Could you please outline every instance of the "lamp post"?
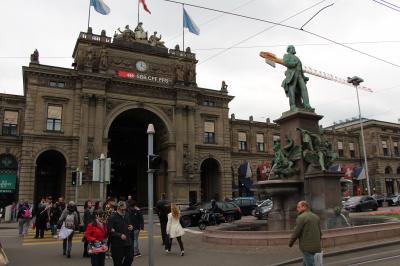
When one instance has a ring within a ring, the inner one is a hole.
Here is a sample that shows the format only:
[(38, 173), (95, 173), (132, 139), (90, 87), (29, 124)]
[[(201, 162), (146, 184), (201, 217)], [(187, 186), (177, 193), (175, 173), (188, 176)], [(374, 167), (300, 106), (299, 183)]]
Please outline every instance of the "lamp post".
[(358, 86), (364, 81), (362, 78), (355, 76), (351, 77), (348, 77), (347, 81), (348, 83), (352, 83), (356, 90), (357, 99), (358, 105), (359, 115), (359, 119), (361, 131), (361, 135), (363, 150), (364, 161), (366, 178), (368, 194), (370, 197), (371, 193), (369, 178), (368, 167), (367, 159), (366, 148), (363, 130), (363, 124), (361, 112), (360, 103), (359, 99)]
[(100, 198), (101, 202), (104, 202), (104, 188), (105, 170), (105, 158), (106, 160), (104, 153), (101, 153), (99, 160), (100, 162), (100, 180)]
[[(153, 266), (154, 264), (153, 235), (153, 178), (154, 170), (150, 168), (150, 160), (148, 159), (148, 234), (149, 256), (149, 266)], [(152, 156), (153, 154), (153, 139), (155, 132), (155, 130), (153, 124), (149, 124), (148, 127), (147, 131), (148, 137), (148, 157), (149, 159), (151, 154)]]

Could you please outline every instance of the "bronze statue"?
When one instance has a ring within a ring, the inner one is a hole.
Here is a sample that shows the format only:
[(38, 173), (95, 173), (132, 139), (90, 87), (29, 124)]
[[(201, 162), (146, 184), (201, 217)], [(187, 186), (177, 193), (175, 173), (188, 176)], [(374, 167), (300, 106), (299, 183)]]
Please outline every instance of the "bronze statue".
[(297, 111), (299, 107), (312, 112), (315, 110), (309, 105), (309, 99), (306, 84), (309, 78), (305, 76), (302, 68), (302, 64), (300, 60), (296, 55), (295, 47), (292, 45), (287, 46), (287, 52), (283, 58), (283, 63), (287, 68), (285, 74), (286, 78), (283, 80), (282, 85), (285, 91), (287, 97), (289, 97), (290, 111)]
[(294, 167), (296, 161), (301, 159), (301, 147), (297, 145), (294, 145), (294, 141), (286, 135), (287, 144), (281, 149), (279, 142), (275, 143), (273, 148), (274, 152), (274, 158), (272, 162), (272, 166), (271, 171), (274, 174), (269, 179), (277, 179), (285, 177), (289, 177), (295, 174), (300, 170)]
[(328, 141), (324, 140), (322, 131), (318, 133), (314, 133), (304, 129), (298, 128), (296, 129), (301, 132), (302, 138), (303, 157), (305, 161), (308, 165), (307, 166), (307, 171), (317, 170), (326, 171), (333, 163), (337, 158), (336, 154), (333, 150), (331, 145)]

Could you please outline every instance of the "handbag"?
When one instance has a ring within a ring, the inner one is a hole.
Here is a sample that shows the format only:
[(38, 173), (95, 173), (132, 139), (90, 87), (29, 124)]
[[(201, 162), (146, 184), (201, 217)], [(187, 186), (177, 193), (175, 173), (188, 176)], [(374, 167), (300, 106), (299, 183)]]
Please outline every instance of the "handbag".
[(2, 247), (0, 247), (0, 266), (8, 265), (9, 263), (9, 261)]
[(88, 245), (88, 253), (91, 254), (96, 254), (103, 253), (108, 251), (108, 246), (106, 241), (102, 241), (104, 242), (100, 242), (90, 243)]
[(319, 253), (315, 253), (314, 256), (314, 265), (317, 266), (323, 266), (323, 253), (322, 251)]

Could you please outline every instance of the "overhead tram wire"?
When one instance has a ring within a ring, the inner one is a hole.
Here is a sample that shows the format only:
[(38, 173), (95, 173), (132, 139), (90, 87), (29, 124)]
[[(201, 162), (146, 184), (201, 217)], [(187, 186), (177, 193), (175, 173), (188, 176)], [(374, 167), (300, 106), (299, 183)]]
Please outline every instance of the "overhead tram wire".
[[(177, 4), (182, 4), (193, 7), (197, 8), (226, 14), (243, 18), (256, 21), (267, 23), (286, 28), (294, 30), (303, 32), (324, 40), (331, 42), (337, 45), (361, 54), (374, 59), (396, 67), (400, 69), (400, 65), (394, 63), (357, 49), (351, 47), (342, 43), (340, 43), (334, 40), (316, 33), (296, 27), (268, 20), (253, 17), (234, 13), (207, 7), (197, 5), (189, 4), (183, 2), (171, 0), (163, 0), (165, 1)], [(202, 61), (203, 63), (212, 59), (214, 57)], [(216, 57), (219, 53), (215, 55)], [(323, 2), (325, 1), (320, 1)]]
[[(279, 25), (274, 25), (272, 26), (271, 26), (262, 30), (262, 31), (256, 33), (240, 41), (231, 46), (230, 46), (222, 51), (219, 52), (209, 57), (204, 60), (200, 61), (199, 65), (213, 59), (214, 58), (222, 54), (251, 39), (265, 32), (274, 28)], [(290, 16), (280, 21), (279, 23), (285, 22), (309, 10), (322, 3), (327, 1), (328, 0), (323, 0), (317, 3)]]
[(381, 0), (381, 1), (372, 0), (375, 2), (381, 5), (396, 11), (399, 12), (400, 12), (400, 6), (395, 5), (389, 2)]

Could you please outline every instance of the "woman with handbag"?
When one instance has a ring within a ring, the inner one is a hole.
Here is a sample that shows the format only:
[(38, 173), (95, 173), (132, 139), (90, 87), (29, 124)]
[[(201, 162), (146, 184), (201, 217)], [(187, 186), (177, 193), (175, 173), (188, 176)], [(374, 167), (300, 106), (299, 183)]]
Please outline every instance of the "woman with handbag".
[(107, 226), (104, 221), (102, 217), (104, 216), (102, 210), (97, 210), (95, 213), (95, 218), (92, 222), (88, 224), (87, 229), (86, 227), (85, 237), (88, 242), (88, 252), (91, 257), (91, 266), (105, 266), (105, 254), (108, 250), (107, 243)]
[(184, 257), (184, 249), (182, 239), (181, 237), (183, 236), (185, 232), (184, 232), (183, 228), (180, 223), (180, 211), (178, 207), (174, 204), (171, 204), (171, 213), (168, 214), (168, 218), (167, 227), (166, 231), (169, 237), (169, 240), (168, 247), (166, 251), (168, 253), (172, 252), (171, 251), (172, 239), (176, 238), (179, 244), (181, 252), (180, 255)]

